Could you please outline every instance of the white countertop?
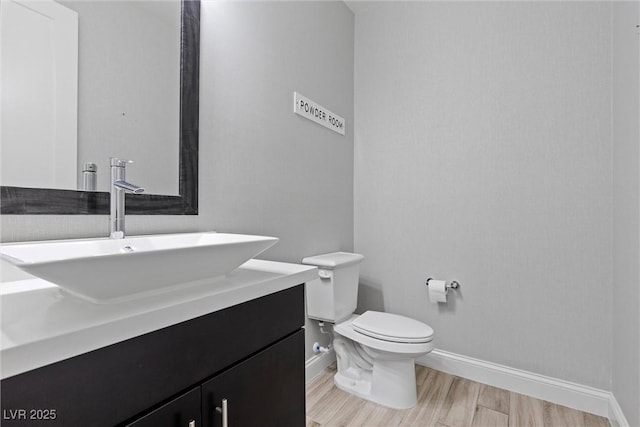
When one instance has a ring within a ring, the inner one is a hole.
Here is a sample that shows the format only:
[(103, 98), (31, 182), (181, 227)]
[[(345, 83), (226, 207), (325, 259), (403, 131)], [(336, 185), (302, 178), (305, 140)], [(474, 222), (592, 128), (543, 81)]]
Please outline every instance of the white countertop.
[(67, 294), (55, 285), (40, 279), (34, 279), (0, 284), (1, 333), (0, 340), (0, 378), (5, 378), (97, 349), (279, 291), (304, 283), (317, 277), (316, 267), (310, 266), (252, 259), (225, 276), (214, 280), (210, 283), (190, 286), (160, 294), (113, 304), (95, 304)]

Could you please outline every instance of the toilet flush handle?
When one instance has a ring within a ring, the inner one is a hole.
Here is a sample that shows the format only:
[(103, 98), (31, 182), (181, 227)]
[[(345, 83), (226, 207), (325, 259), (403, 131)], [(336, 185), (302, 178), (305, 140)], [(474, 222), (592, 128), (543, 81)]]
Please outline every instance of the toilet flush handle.
[(331, 277), (331, 272), (326, 270), (319, 270), (318, 272), (318, 276), (322, 279), (330, 279)]

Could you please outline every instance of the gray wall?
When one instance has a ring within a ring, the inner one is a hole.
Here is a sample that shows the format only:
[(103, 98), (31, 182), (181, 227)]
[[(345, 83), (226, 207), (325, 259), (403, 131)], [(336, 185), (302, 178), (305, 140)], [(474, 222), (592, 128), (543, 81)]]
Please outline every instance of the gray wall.
[[(200, 215), (196, 217), (172, 216), (127, 216), (127, 230), (129, 234), (159, 233), (214, 229), (220, 231), (272, 235), (281, 238), (280, 242), (261, 256), (266, 259), (299, 262), (304, 256), (338, 250), (353, 250), (353, 14), (342, 2), (272, 2), (266, 3), (209, 1), (202, 4), (200, 159)], [(104, 216), (3, 216), (1, 220), (1, 240), (11, 241), (100, 236), (108, 235), (108, 218)], [(293, 114), (293, 91), (297, 91), (345, 118), (348, 123), (345, 137)], [(309, 342), (315, 341), (315, 329), (310, 327)]]
[[(212, 54), (203, 55), (203, 71), (211, 85), (212, 94), (202, 101), (201, 132), (214, 142), (201, 157), (200, 164), (212, 163), (209, 186), (199, 193), (209, 203), (216, 229), (278, 236), (281, 241), (263, 256), (268, 259), (298, 262), (306, 256), (339, 250), (351, 251), (353, 247), (353, 15), (343, 2), (215, 2), (207, 3), (203, 25), (210, 30), (206, 41)], [(293, 113), (293, 90), (299, 92), (346, 119), (346, 136), (342, 136)], [(315, 324), (308, 322), (306, 356), (312, 356), (311, 346), (315, 340), (327, 343)]]
[(640, 73), (639, 41), (637, 25), (640, 20), (640, 7), (638, 2), (612, 2), (613, 14), (613, 200), (613, 349), (612, 390), (631, 427), (640, 425), (640, 280), (639, 261), (640, 257), (639, 202), (640, 189), (639, 158), (640, 135), (638, 122), (640, 115), (639, 101), (640, 91), (639, 79)]
[[(418, 318), (435, 328), (437, 348), (594, 387), (611, 389), (611, 226), (611, 132), (610, 7), (609, 3), (536, 2), (356, 2), (355, 67), (355, 250), (366, 257), (362, 268), (360, 309), (373, 307)], [(428, 276), (461, 282), (463, 288), (444, 307), (430, 304), (424, 282)]]

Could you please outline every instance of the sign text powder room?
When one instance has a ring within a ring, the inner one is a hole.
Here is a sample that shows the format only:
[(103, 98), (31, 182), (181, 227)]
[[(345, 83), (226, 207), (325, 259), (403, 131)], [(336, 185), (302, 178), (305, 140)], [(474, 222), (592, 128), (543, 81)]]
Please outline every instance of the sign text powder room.
[(345, 135), (345, 119), (321, 106), (298, 93), (294, 91), (294, 111), (295, 113), (315, 122), (336, 132), (342, 135)]

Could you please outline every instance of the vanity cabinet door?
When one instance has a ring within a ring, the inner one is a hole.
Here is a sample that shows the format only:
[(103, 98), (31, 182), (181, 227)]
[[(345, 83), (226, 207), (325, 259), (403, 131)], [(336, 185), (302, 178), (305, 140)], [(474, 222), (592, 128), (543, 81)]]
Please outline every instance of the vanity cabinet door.
[(222, 408), (222, 399), (227, 401), (228, 427), (305, 426), (304, 341), (304, 330), (301, 330), (263, 350), (210, 380), (202, 385), (202, 401), (203, 425), (207, 427), (222, 427), (222, 413), (215, 408)]
[(126, 424), (127, 427), (201, 427), (201, 387), (196, 387), (147, 414), (130, 423)]

